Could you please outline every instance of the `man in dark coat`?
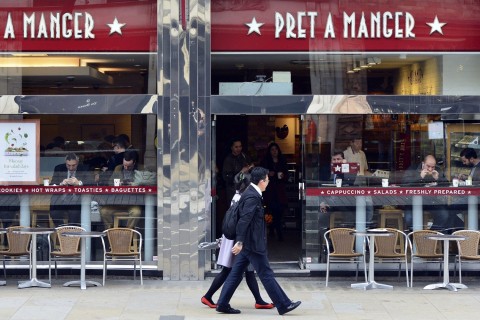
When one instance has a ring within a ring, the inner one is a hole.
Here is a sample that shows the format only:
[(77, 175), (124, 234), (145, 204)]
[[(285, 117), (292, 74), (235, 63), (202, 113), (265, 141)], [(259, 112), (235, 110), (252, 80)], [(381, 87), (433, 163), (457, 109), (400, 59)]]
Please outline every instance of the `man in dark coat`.
[[(65, 163), (55, 166), (51, 184), (56, 185), (69, 187), (87, 185), (92, 184), (93, 178), (93, 172), (89, 172), (86, 166), (79, 164), (79, 157), (74, 153), (68, 153), (65, 158)], [(51, 199), (50, 212), (51, 217), (55, 226), (65, 224), (65, 219), (66, 217), (69, 224), (80, 224), (81, 209), (80, 194), (54, 194)]]
[(216, 310), (221, 313), (236, 314), (240, 313), (240, 310), (235, 309), (230, 306), (229, 302), (233, 294), (243, 278), (243, 274), (249, 263), (251, 263), (258, 275), (264, 287), (275, 306), (279, 314), (282, 315), (295, 309), (300, 305), (300, 301), (294, 302), (289, 299), (276, 280), (273, 271), (270, 266), (267, 255), (266, 235), (264, 213), (262, 202), (262, 192), (265, 191), (269, 181), (268, 174), (268, 169), (261, 167), (254, 167), (251, 172), (251, 184), (244, 192), (241, 197), (239, 204), (240, 208), (240, 215), (236, 230), (236, 242), (232, 249), (233, 254), (236, 256), (232, 270), (225, 282), (220, 296), (218, 302)]

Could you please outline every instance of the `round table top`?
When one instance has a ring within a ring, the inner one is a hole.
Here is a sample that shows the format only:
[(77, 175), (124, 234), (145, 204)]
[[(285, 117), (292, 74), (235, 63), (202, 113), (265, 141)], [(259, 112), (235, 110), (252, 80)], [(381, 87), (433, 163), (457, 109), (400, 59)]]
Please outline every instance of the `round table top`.
[(426, 238), (434, 240), (464, 240), (467, 238), (464, 236), (457, 235), (439, 234), (434, 234), (432, 235), (427, 235)]
[(73, 237), (104, 237), (105, 235), (105, 233), (104, 232), (94, 231), (73, 231), (69, 232), (64, 232), (63, 231), (62, 236)]
[(13, 229), (12, 232), (14, 233), (33, 234), (47, 234), (54, 233), (55, 231), (55, 229), (49, 228), (21, 228), (17, 229)]
[(385, 229), (368, 229), (370, 230), (362, 231), (358, 231), (352, 232), (356, 235), (361, 236), (392, 236), (394, 233)]

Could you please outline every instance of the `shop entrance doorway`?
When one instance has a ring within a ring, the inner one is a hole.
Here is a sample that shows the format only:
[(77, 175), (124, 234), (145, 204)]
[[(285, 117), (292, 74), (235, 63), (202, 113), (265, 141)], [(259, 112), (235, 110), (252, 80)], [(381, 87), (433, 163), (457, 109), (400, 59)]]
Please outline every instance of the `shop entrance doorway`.
[[(276, 143), (284, 156), (286, 164), (286, 174), (283, 178), (279, 196), (282, 203), (282, 213), (279, 227), (273, 222), (267, 227), (269, 258), (272, 263), (273, 268), (300, 268), (302, 259), (302, 235), (303, 231), (302, 212), (302, 202), (299, 198), (299, 179), (302, 175), (302, 165), (300, 117), (296, 115), (216, 115), (212, 134), (214, 150), (212, 157), (213, 163), (216, 167), (216, 177), (215, 181), (216, 197), (213, 208), (215, 217), (212, 228), (215, 238), (221, 237), (221, 224), (225, 213), (232, 199), (228, 199), (226, 190), (228, 182), (222, 174), (223, 170), (224, 159), (231, 151), (230, 147), (233, 139), (239, 139), (242, 143), (242, 151), (256, 167), (265, 163), (270, 143)], [(267, 213), (271, 213), (272, 209), (265, 204)]]

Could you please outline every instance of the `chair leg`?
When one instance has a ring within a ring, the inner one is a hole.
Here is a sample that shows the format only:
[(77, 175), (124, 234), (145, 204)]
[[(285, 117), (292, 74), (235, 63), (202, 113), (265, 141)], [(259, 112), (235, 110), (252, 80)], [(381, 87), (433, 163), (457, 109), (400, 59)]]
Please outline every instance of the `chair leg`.
[(3, 265), (4, 279), (6, 282), (6, 271), (5, 256), (3, 260)]
[(104, 257), (103, 273), (103, 286), (105, 286), (106, 273), (107, 269), (107, 262), (105, 258)]
[(396, 281), (400, 282), (401, 270), (401, 262), (399, 262), (398, 275), (398, 280)]
[(414, 265), (413, 260), (412, 258), (411, 265), (410, 280), (410, 287), (413, 287), (413, 269)]
[(133, 270), (134, 277), (133, 277), (135, 282), (136, 278), (136, 259), (134, 259), (134, 272)]
[(358, 282), (358, 275), (359, 267), (359, 263), (357, 260), (356, 267), (356, 275), (355, 282)]
[(326, 287), (328, 287), (329, 276), (330, 262), (329, 256), (327, 256), (327, 261), (326, 276)]
[(408, 265), (408, 261), (409, 260), (405, 259), (405, 273), (407, 285), (407, 288), (410, 287), (409, 274), (408, 269), (409, 271)]
[(141, 284), (143, 287), (143, 276), (142, 263), (142, 259), (140, 254), (139, 261), (140, 277)]

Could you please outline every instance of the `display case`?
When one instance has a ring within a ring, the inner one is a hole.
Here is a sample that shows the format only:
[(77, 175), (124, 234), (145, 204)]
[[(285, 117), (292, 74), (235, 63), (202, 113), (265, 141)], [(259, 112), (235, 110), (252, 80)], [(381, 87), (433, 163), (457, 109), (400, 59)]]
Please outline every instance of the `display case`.
[(480, 123), (454, 123), (450, 124), (446, 124), (446, 134), (447, 156), (447, 177), (451, 179), (461, 174), (469, 175), (471, 167), (464, 166), (460, 158), (461, 151), (466, 148), (472, 148), (476, 150), (478, 156), (480, 157), (480, 146), (479, 142), (480, 138)]

